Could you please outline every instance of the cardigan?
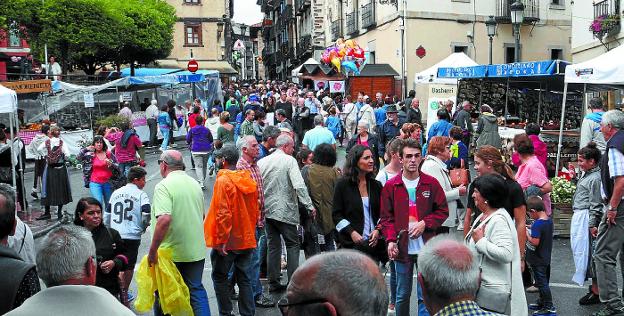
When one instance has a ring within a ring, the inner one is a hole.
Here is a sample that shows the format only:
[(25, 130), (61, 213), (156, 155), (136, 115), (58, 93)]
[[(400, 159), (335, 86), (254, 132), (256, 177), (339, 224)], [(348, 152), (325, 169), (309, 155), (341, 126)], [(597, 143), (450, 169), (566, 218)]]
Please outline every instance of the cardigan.
[[(344, 248), (354, 248), (354, 244), (350, 236), (351, 232), (356, 231), (362, 235), (364, 227), (364, 211), (361, 197), (357, 183), (354, 183), (349, 177), (342, 177), (336, 183), (334, 190), (332, 210), (332, 217), (339, 233), (339, 241)], [(378, 224), (380, 213), (380, 199), (382, 187), (378, 181), (373, 179), (367, 179), (367, 183), (369, 200), (369, 210), (371, 215), (371, 219), (374, 225)], [(346, 224), (341, 230), (337, 228)]]
[(445, 227), (457, 227), (459, 222), (463, 222), (463, 219), (459, 219), (459, 216), (457, 212), (457, 201), (460, 199), (459, 188), (453, 188), (451, 182), (448, 169), (446, 168), (446, 164), (441, 160), (435, 156), (429, 155), (424, 161), (421, 166), (421, 172), (429, 175), (435, 178), (439, 183), (444, 191), (448, 207), (449, 215), (442, 225)]

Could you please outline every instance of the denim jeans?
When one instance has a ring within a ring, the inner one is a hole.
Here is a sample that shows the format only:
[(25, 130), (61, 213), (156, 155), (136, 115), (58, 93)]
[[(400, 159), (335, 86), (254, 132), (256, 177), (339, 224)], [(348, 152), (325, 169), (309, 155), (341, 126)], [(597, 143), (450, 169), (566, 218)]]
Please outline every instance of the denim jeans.
[(148, 118), (147, 120), (147, 124), (149, 128), (150, 133), (148, 146), (154, 146), (156, 145), (157, 137), (157, 127), (158, 125), (156, 120), (152, 118)]
[(123, 175), (127, 177), (129, 171), (131, 167), (138, 165), (139, 164), (135, 161), (131, 161), (129, 162), (119, 163), (119, 168), (120, 168)]
[[(175, 262), (175, 264), (190, 292), (190, 304), (193, 310), (195, 316), (211, 316), (209, 303), (206, 291), (202, 283), (202, 278), (204, 267), (205, 259), (193, 262)], [(154, 306), (154, 316), (164, 316), (164, 314), (160, 308), (158, 296), (157, 294)]]
[(228, 280), (228, 273), (233, 266), (235, 270), (234, 274), (239, 288), (238, 307), (241, 316), (250, 316), (255, 314), (255, 306), (252, 285), (252, 277), (251, 273), (253, 264), (252, 260), (253, 256), (253, 249), (245, 250), (229, 250), (226, 256), (221, 255), (214, 249), (210, 254), (212, 266), (212, 277), (219, 311), (219, 315), (231, 315), (233, 311), (232, 301), (230, 299), (230, 284)]
[(263, 293), (263, 288), (260, 279), (260, 268), (263, 258), (266, 258), (266, 248), (267, 246), (265, 233), (264, 228), (256, 227), (256, 238), (257, 246), (253, 252), (252, 264), (251, 269), (252, 269), (251, 274), (253, 278), (252, 283), (254, 298), (256, 298)]
[[(410, 316), (410, 297), (411, 295), (414, 276), (414, 268), (417, 263), (417, 257), (410, 255), (409, 262), (395, 261), (396, 279), (396, 301), (395, 310), (397, 316)], [(424, 304), (422, 296), (422, 291), (417, 281), (417, 288), (418, 310), (418, 316), (430, 316)]]
[(160, 130), (163, 137), (163, 141), (160, 148), (164, 151), (165, 150), (166, 150), (169, 143), (169, 139), (170, 135), (169, 133), (170, 129), (161, 127)]
[(397, 277), (396, 273), (395, 262), (393, 261), (389, 261), (390, 273), (390, 304), (395, 304), (396, 306), (396, 299), (397, 281)]
[[(104, 212), (108, 205), (112, 192), (112, 185), (108, 182), (102, 184), (94, 182), (89, 182), (89, 189), (92, 196), (94, 198), (100, 202), (102, 206), (102, 212)], [(109, 223), (104, 223), (107, 224)]]
[(547, 275), (548, 265), (531, 265), (533, 276), (535, 281), (535, 285), (539, 290), (539, 299), (538, 303), (542, 305), (545, 308), (552, 308), (553, 304), (551, 291), (549, 285), (549, 280)]

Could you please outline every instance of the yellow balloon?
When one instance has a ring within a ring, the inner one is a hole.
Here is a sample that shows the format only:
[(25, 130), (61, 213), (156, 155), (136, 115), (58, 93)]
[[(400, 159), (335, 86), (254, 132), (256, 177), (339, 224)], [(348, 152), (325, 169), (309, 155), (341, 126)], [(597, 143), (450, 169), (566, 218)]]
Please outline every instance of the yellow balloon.
[(336, 68), (337, 72), (340, 73), (341, 71), (341, 62), (339, 58), (336, 57), (331, 60), (332, 65)]
[(354, 47), (358, 44), (354, 41), (356, 40), (349, 40), (345, 41), (346, 48), (347, 47), (352, 48), (356, 48)]

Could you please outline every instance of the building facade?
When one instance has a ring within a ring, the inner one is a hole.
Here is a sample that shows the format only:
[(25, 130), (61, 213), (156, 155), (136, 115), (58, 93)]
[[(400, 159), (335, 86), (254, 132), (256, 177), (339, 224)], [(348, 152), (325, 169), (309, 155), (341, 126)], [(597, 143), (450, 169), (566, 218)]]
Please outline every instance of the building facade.
[(264, 14), (264, 19), (262, 23), (262, 31), (264, 43), (264, 47), (261, 53), (263, 66), (265, 71), (265, 77), (268, 79), (285, 79), (290, 75), (289, 71), (296, 63), (296, 58), (295, 51), (299, 46), (296, 33), (297, 29), (296, 19), (294, 13), (295, 0), (258, 0), (258, 4)]
[(173, 46), (170, 56), (156, 62), (163, 68), (186, 68), (188, 62), (192, 56), (199, 64), (200, 70), (218, 70), (223, 75), (237, 75), (236, 70), (231, 66), (232, 34), (233, 0), (167, 0), (167, 2), (175, 8), (178, 19), (174, 27)]
[[(401, 74), (403, 55), (405, 55), (405, 67), (403, 75), (407, 81), (407, 90), (414, 88), (414, 74), (432, 66), (454, 52), (463, 52), (480, 64), (489, 64), (489, 40), (484, 22), (492, 15), (497, 22), (497, 31), (493, 39), (493, 63), (503, 63), (514, 62), (515, 41), (512, 29), (509, 7), (514, 0), (500, 0), (481, 2), (474, 0), (454, 0), (428, 1), (388, 0), (344, 0), (342, 1), (328, 1), (326, 6), (330, 23), (326, 23), (325, 34), (327, 39), (326, 46), (332, 46), (337, 38), (354, 39), (368, 54), (367, 63), (388, 63)], [(529, 61), (555, 59), (570, 60), (571, 54), (570, 44), (571, 32), (571, 5), (564, 0), (522, 0), (525, 6), (524, 15), (524, 23), (521, 27), (520, 61)], [(402, 49), (401, 32), (405, 16), (405, 33), (404, 50)]]
[[(238, 72), (238, 78), (245, 80), (256, 79), (255, 73), (256, 63), (255, 55), (257, 54), (257, 42), (254, 42), (251, 37), (252, 27), (244, 24), (234, 23), (232, 25), (232, 37), (233, 45), (232, 60)], [(236, 43), (240, 40), (245, 48), (241, 49), (236, 47)]]
[(0, 81), (14, 80), (18, 80), (20, 77), (22, 59), (27, 57), (31, 50), (26, 40), (22, 39), (16, 31), (10, 31), (0, 30)]
[[(575, 63), (583, 62), (596, 57), (620, 45), (624, 40), (624, 31), (622, 31), (622, 18), (624, 7), (624, 0), (597, 0), (592, 2), (588, 1), (575, 1), (572, 7), (572, 32), (571, 47), (572, 61)], [(609, 109), (624, 106), (624, 90), (615, 89), (601, 94), (596, 94), (596, 96), (600, 95), (604, 98)]]

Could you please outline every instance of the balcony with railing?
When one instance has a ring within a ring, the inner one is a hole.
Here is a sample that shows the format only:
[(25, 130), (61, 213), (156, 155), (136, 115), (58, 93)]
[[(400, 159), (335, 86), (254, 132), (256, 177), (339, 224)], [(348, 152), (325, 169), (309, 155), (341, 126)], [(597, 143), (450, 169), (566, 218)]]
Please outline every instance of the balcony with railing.
[(342, 37), (342, 19), (338, 19), (331, 22), (331, 29), (332, 41), (334, 41)]
[(361, 10), (362, 18), (362, 27), (365, 28), (370, 28), (376, 26), (375, 7), (375, 2), (371, 0), (372, 1), (367, 4), (363, 5)]
[(295, 5), (294, 9), (297, 14), (298, 15), (302, 15), (302, 13), (306, 11), (311, 5), (311, 0), (295, 0), (294, 3)]
[(346, 34), (353, 34), (358, 32), (359, 30), (357, 21), (358, 16), (357, 11), (353, 11), (355, 12), (348, 13), (346, 16)]
[(301, 38), (297, 46), (297, 57), (300, 57), (305, 54), (311, 51), (312, 49), (312, 40), (311, 35), (306, 35), (302, 37)]
[(606, 34), (607, 36), (619, 33), (621, 29), (620, 4), (620, 0), (603, 0), (601, 1), (594, 2), (593, 6), (594, 12), (594, 19), (591, 23), (589, 28), (596, 38), (602, 39)]
[(286, 5), (284, 9), (280, 14), (279, 18), (278, 19), (278, 25), (279, 23), (281, 29), (285, 29), (288, 25), (290, 21), (293, 17), (293, 10), (291, 5)]
[[(496, 14), (495, 18), (498, 23), (507, 24), (511, 23), (511, 5), (517, 0), (496, 0)], [(540, 0), (521, 0), (525, 7), (524, 12), (524, 23), (531, 23), (540, 21), (539, 12), (539, 4)]]

